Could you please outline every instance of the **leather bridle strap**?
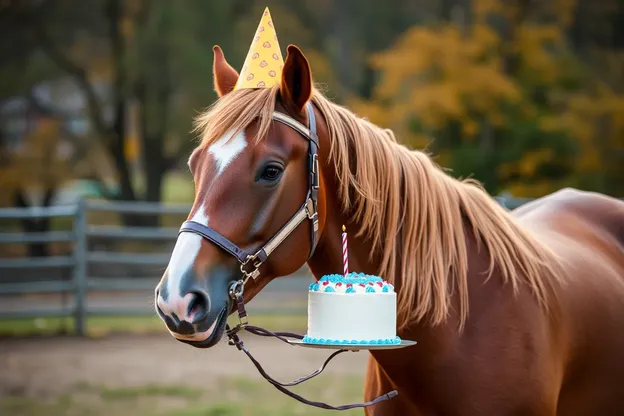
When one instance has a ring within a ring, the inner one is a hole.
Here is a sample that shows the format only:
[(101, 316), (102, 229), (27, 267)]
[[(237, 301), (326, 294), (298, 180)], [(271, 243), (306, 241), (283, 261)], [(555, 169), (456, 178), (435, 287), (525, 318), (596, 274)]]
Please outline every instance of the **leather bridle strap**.
[[(286, 387), (297, 385), (314, 377), (320, 374), (331, 360), (337, 355), (347, 350), (338, 350), (331, 354), (325, 361), (321, 367), (311, 374), (287, 383), (282, 383), (269, 376), (258, 361), (254, 357), (240, 339), (237, 334), (232, 334), (230, 337), (232, 344), (245, 353), (249, 358), (262, 376), (278, 390), (302, 403), (312, 406), (329, 410), (345, 410), (362, 407), (367, 407), (392, 398), (398, 394), (395, 390), (378, 397), (368, 402), (334, 406), (321, 402), (313, 401), (306, 399), (299, 395), (290, 391)], [(257, 335), (266, 336), (274, 336), (282, 340), (281, 333), (272, 333), (264, 329), (247, 325), (244, 329)], [(297, 334), (297, 338), (302, 337)]]
[(305, 201), (299, 209), (279, 231), (267, 242), (253, 254), (242, 249), (218, 232), (203, 224), (193, 221), (184, 221), (178, 233), (189, 232), (197, 234), (210, 241), (237, 259), (245, 281), (250, 277), (255, 280), (260, 274), (259, 269), (269, 256), (304, 220), (309, 219), (311, 223), (310, 230), (310, 247), (308, 258), (312, 256), (318, 242), (318, 215), (317, 208), (318, 202), (319, 180), (318, 153), (319, 148), (318, 137), (316, 133), (316, 121), (312, 106), (309, 102), (307, 107), (309, 128), (287, 115), (277, 111), (273, 111), (273, 119), (294, 129), (307, 139), (309, 144), (308, 151), (308, 169), (309, 173), (308, 190)]

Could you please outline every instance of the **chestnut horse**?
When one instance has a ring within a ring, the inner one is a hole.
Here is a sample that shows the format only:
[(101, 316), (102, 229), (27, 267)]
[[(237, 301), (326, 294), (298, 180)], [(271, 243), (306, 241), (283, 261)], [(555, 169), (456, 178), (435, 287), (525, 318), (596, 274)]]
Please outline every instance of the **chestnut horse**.
[[(396, 388), (398, 396), (365, 409), (368, 415), (624, 415), (624, 202), (600, 194), (564, 189), (508, 213), (473, 180), (457, 180), (435, 165), (427, 154), (401, 146), (389, 130), (382, 129), (328, 100), (313, 85), (309, 63), (297, 46), (289, 45), (280, 84), (272, 88), (234, 90), (238, 74), (226, 61), (220, 47), (214, 47), (214, 84), (220, 98), (195, 121), (203, 140), (188, 159), (195, 185), (195, 200), (188, 219), (208, 227), (250, 253), (267, 243), (300, 210), (309, 190), (309, 142), (296, 130), (273, 119), (275, 110), (306, 125), (313, 109), (319, 144), (318, 232), (309, 226), (305, 217), (258, 269), (261, 274), (245, 283), (244, 298), (247, 303), (274, 278), (293, 273), (307, 263), (315, 278), (342, 270), (341, 226), (344, 222), (350, 231), (350, 269), (383, 276), (396, 287), (398, 336), (419, 343), (408, 348), (370, 352), (363, 396), (368, 400)], [(217, 244), (192, 232), (180, 233), (168, 266), (156, 290), (157, 311), (175, 338), (198, 348), (212, 347), (223, 337), (227, 315), (235, 311), (227, 289), (242, 277), (237, 259)]]

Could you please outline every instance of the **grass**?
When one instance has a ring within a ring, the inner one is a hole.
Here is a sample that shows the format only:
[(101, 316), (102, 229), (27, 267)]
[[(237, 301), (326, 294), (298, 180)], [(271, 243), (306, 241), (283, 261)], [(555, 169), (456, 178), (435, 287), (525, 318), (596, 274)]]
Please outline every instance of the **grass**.
[[(87, 335), (91, 337), (101, 337), (113, 333), (128, 333), (137, 334), (162, 333), (166, 330), (164, 324), (157, 316), (151, 316), (90, 317), (87, 320)], [(74, 332), (74, 322), (72, 318), (37, 318), (35, 319), (0, 319), (0, 336), (9, 337), (20, 336), (48, 336)], [(250, 324), (263, 327), (269, 330), (275, 330), (305, 332), (307, 325), (307, 317), (303, 315), (250, 315)], [(237, 320), (236, 315), (229, 318), (230, 325), (236, 324)]]
[[(240, 378), (223, 378), (209, 387), (199, 389), (195, 387), (181, 386), (153, 385), (129, 387), (110, 387), (79, 384), (70, 393), (48, 398), (24, 396), (12, 396), (0, 398), (0, 414), (19, 416), (43, 415), (56, 416), (90, 415), (94, 416), (115, 414), (119, 415), (190, 416), (249, 416), (326, 415), (327, 411), (302, 404), (278, 391), (267, 382)], [(355, 376), (319, 376), (319, 379), (314, 379), (293, 388), (291, 390), (311, 400), (327, 402), (331, 404), (340, 404), (358, 402), (362, 400), (362, 378)], [(344, 416), (363, 415), (361, 408), (342, 412)]]
[(198, 389), (185, 386), (172, 386), (150, 385), (126, 388), (105, 388), (101, 391), (101, 395), (104, 400), (108, 400), (133, 399), (148, 396), (158, 396), (179, 397), (193, 399), (200, 397), (202, 393), (202, 391)]

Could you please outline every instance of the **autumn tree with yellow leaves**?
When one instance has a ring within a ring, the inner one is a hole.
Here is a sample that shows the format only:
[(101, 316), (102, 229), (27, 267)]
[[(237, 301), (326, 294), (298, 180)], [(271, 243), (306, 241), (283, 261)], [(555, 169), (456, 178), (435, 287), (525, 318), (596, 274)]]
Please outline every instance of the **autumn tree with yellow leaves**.
[[(458, 5), (453, 19), (412, 27), (400, 36), (390, 48), (371, 56), (371, 66), (381, 75), (370, 100), (355, 100), (354, 104), (359, 113), (382, 125), (395, 129), (403, 141), (416, 148), (430, 150), (441, 164), (451, 168), (456, 176), (480, 178), (491, 192), (508, 191), (517, 196), (539, 197), (566, 185), (622, 195), (624, 178), (624, 96), (622, 92), (624, 52), (588, 44), (582, 50), (570, 40), (571, 25), (581, 6), (575, 0), (561, 0), (550, 2), (487, 0), (474, 0)], [(610, 9), (605, 2), (600, 12), (607, 13)], [(594, 58), (589, 65), (587, 56), (591, 54)]]

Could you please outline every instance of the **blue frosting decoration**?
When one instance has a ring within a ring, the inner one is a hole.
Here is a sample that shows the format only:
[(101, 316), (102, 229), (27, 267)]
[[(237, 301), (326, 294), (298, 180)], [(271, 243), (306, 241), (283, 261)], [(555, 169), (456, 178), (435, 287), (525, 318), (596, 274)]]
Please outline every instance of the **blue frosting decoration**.
[(371, 340), (336, 340), (320, 338), (315, 338), (305, 335), (302, 341), (305, 343), (312, 344), (337, 345), (397, 345), (401, 343), (401, 338), (397, 336), (394, 338)]
[(383, 280), (380, 276), (369, 275), (362, 273), (351, 272), (345, 277), (344, 275), (336, 274), (326, 275), (322, 277), (319, 280), (320, 283), (327, 281), (331, 283), (354, 284), (358, 284), (362, 283), (366, 284), (370, 283), (383, 282)]
[[(356, 272), (351, 272), (346, 276), (339, 274), (331, 274), (322, 276), (318, 281), (310, 283), (309, 290), (313, 292), (331, 292), (354, 293), (378, 293), (382, 292), (386, 293), (393, 292), (394, 288), (389, 282), (385, 281), (379, 276)], [(360, 286), (365, 286), (365, 288), (360, 289)]]

